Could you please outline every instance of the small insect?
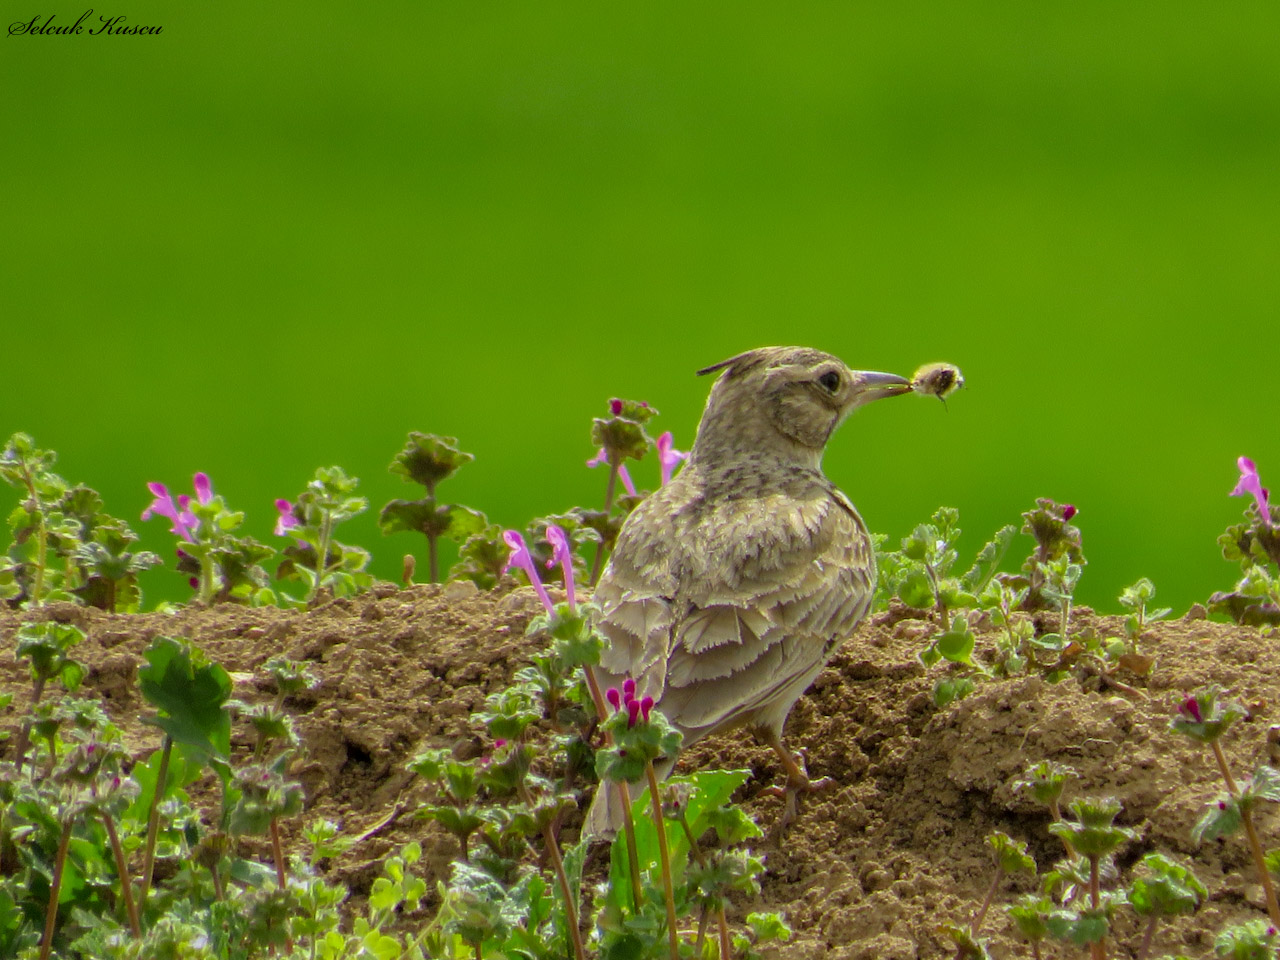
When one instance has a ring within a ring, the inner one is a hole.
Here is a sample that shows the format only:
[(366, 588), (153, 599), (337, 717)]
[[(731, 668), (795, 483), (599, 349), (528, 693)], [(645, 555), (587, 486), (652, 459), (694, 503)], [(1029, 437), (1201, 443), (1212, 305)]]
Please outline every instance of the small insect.
[(945, 403), (946, 397), (964, 385), (964, 378), (957, 366), (947, 363), (930, 363), (922, 366), (916, 370), (911, 381), (912, 389), (917, 393), (936, 396)]

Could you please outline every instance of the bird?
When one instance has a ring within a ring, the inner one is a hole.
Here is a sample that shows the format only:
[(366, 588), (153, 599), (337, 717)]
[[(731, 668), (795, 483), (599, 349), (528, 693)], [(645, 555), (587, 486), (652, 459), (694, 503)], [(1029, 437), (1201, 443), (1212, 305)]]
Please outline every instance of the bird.
[[(782, 742), (783, 727), (795, 703), (866, 614), (874, 596), (877, 575), (872, 540), (858, 510), (820, 469), (824, 450), (834, 431), (854, 410), (874, 400), (911, 393), (920, 386), (899, 375), (852, 369), (832, 354), (803, 347), (765, 347), (744, 352), (697, 372), (716, 375), (685, 468), (629, 513), (593, 595), (599, 631), (605, 640), (597, 675), (600, 683), (615, 686), (633, 678), (636, 699), (648, 696), (682, 734), (684, 748), (710, 735), (746, 726), (777, 753), (787, 778), (779, 830), (795, 817), (797, 792), (828, 786), (830, 779), (812, 780)], [(586, 818), (586, 835), (611, 837), (621, 825), (622, 809), (614, 790), (599, 789)], [(668, 776), (676, 758), (668, 758), (658, 773)]]

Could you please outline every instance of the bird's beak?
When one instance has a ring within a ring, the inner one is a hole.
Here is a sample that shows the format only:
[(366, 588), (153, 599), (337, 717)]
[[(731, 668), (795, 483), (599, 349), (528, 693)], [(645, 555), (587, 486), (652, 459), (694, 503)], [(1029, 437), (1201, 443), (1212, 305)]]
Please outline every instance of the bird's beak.
[(896, 374), (870, 371), (853, 371), (852, 376), (856, 385), (854, 392), (854, 404), (859, 405), (883, 398), (911, 393), (913, 389), (911, 381)]

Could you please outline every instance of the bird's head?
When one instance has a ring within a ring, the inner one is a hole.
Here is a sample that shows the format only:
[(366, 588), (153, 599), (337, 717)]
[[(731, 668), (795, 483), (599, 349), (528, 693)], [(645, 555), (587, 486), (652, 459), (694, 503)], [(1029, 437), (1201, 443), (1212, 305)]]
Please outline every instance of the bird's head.
[(721, 456), (728, 450), (738, 452), (756, 447), (761, 453), (776, 451), (788, 459), (819, 461), (823, 448), (836, 428), (854, 409), (873, 400), (913, 392), (911, 380), (893, 374), (852, 370), (837, 357), (814, 349), (795, 347), (766, 347), (744, 353), (699, 371), (699, 375), (722, 372), (711, 391), (694, 446), (694, 459)]

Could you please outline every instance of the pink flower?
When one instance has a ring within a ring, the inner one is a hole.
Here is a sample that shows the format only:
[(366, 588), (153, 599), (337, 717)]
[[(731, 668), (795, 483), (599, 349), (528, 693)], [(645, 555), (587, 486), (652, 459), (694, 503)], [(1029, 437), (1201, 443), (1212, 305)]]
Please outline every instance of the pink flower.
[(1062, 507), (1063, 521), (1068, 522), (1078, 513), (1078, 509), (1076, 506), (1069, 504), (1064, 504)]
[[(618, 468), (618, 475), (629, 495), (636, 496), (637, 492), (635, 487), (624, 464), (620, 464)], [(606, 448), (601, 448), (596, 456), (590, 460), (586, 461), (586, 465), (591, 468), (602, 466), (607, 466), (609, 462)]]
[(193, 478), (193, 484), (198, 500), (201, 505), (207, 504), (212, 498), (211, 481), (207, 474), (198, 471)]
[(146, 485), (155, 499), (142, 512), (141, 519), (146, 521), (156, 514), (172, 521), (170, 532), (178, 535), (189, 542), (196, 542), (191, 532), (198, 527), (198, 521), (188, 508), (190, 497), (179, 496), (180, 507), (176, 506), (165, 485), (157, 482), (151, 482)]
[(1200, 706), (1195, 697), (1187, 697), (1178, 708), (1178, 712), (1191, 721), (1198, 723), (1203, 722)]
[(1261, 486), (1260, 480), (1257, 469), (1253, 461), (1246, 457), (1240, 457), (1237, 462), (1240, 473), (1240, 478), (1230, 495), (1234, 496), (1253, 495), (1258, 509), (1264, 522), (1270, 526), (1271, 522), (1269, 506), (1269, 491)]
[(623, 410), (623, 404), (621, 400), (617, 398), (612, 398), (609, 403), (610, 411), (613, 416), (619, 416)]
[(504, 570), (509, 570), (513, 567), (518, 567), (525, 572), (548, 613), (554, 615), (554, 606), (540, 580), (535, 563), (520, 533), (514, 530), (505, 530), (502, 537), (511, 550), (509, 559)]
[(689, 454), (675, 449), (673, 445), (673, 435), (669, 430), (658, 436), (656, 443), (661, 471), (661, 485), (666, 485), (670, 480), (675, 467), (680, 462), (687, 459)]
[(561, 527), (550, 523), (546, 529), (545, 538), (552, 545), (553, 555), (546, 565), (548, 569), (559, 563), (561, 567), (566, 590), (567, 601), (571, 615), (576, 615), (576, 600), (572, 556), (567, 536)]
[(279, 514), (273, 533), (278, 536), (285, 535), (287, 530), (302, 525), (293, 512), (293, 505), (285, 499), (278, 499), (273, 502)]

